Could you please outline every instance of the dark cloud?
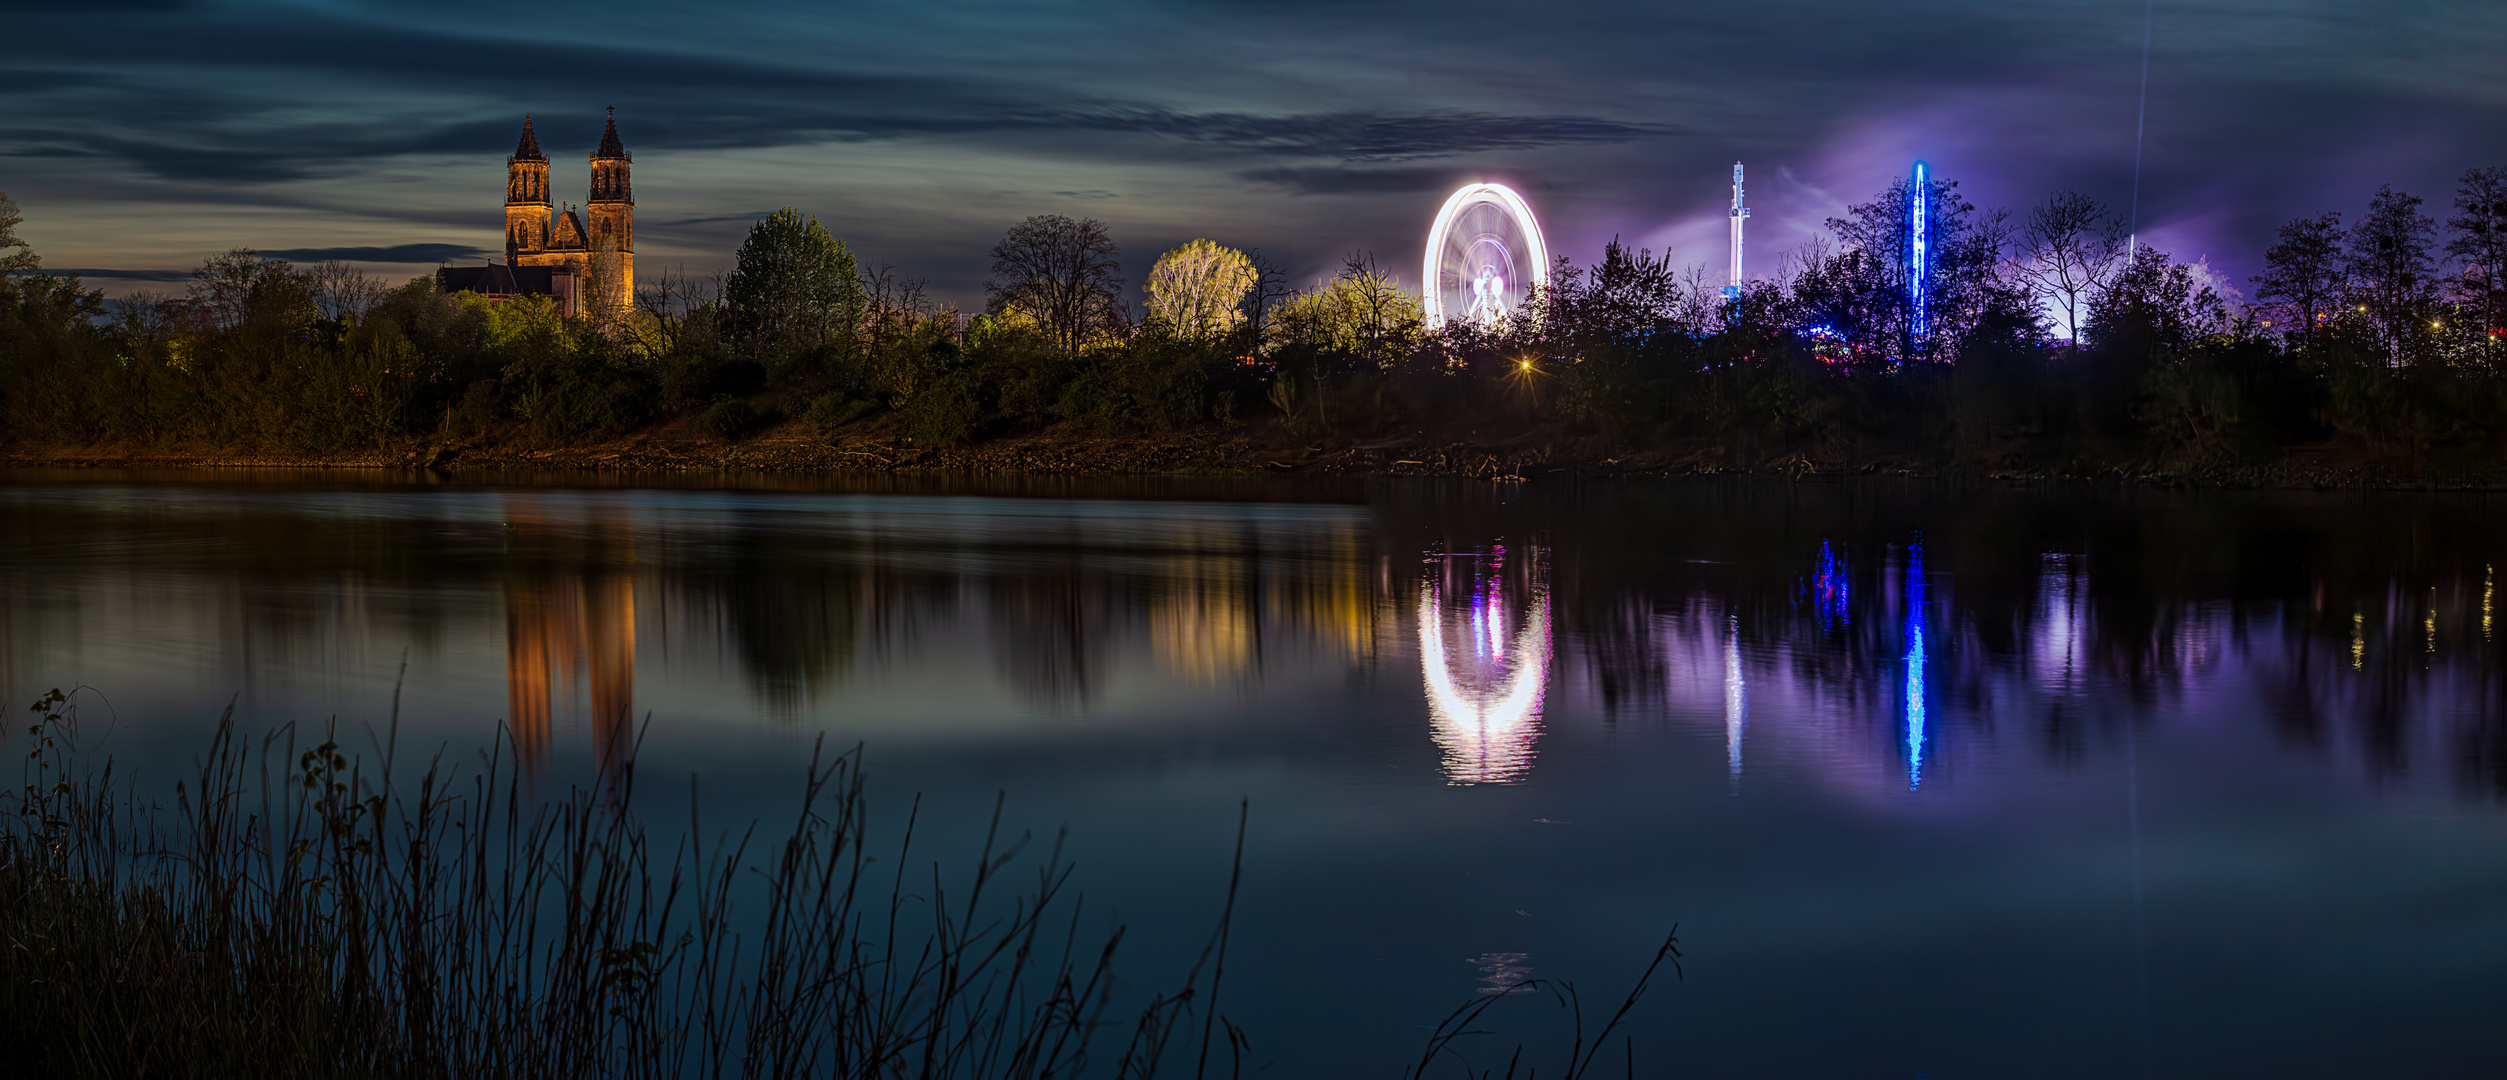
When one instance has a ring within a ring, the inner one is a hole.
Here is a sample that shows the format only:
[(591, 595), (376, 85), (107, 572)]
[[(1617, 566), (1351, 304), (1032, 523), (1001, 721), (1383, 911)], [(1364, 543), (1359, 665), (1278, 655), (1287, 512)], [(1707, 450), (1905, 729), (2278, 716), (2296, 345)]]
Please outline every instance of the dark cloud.
[(1270, 154), (1367, 162), (1478, 154), (1552, 147), (1624, 142), (1669, 131), (1661, 125), (1569, 116), (1511, 116), (1482, 113), (1389, 114), (1356, 112), (1279, 116), (1236, 113), (1182, 114), (1146, 108), (1070, 117), (1071, 127), (1112, 131), (1134, 131)]
[(487, 258), (492, 252), (467, 245), (440, 243), (410, 243), (383, 247), (366, 246), (282, 249), (261, 251), (261, 255), (296, 262), (316, 262), (335, 259), (362, 263), (429, 264)]
[[(288, 211), (286, 244), (325, 245), (330, 222), (361, 242), (443, 238), (448, 224), (496, 237), (495, 170), (531, 110), (544, 148), (578, 175), (609, 104), (665, 197), (648, 201), (650, 239), (725, 250), (750, 205), (812, 204), (904, 265), (977, 281), (993, 222), (1116, 191), (1089, 211), (1152, 236), (1224, 235), (1298, 259), (1413, 245), (1438, 191), (1469, 178), (1503, 178), (1536, 199), (1561, 252), (1584, 255), (1613, 234), (1681, 249), (1682, 261), (1720, 258), (1725, 170), (1747, 157), (1755, 179), (1788, 167), (1802, 183), (1762, 187), (1753, 238), (1772, 261), (1843, 202), (1865, 199), (1920, 155), (1988, 203), (2022, 207), (2056, 188), (2079, 188), (2120, 205), (2132, 199), (2142, 9), (2100, 2), (1770, 0), (1747, 7), (1594, 2), (1539, 10), (1483, 0), (1294, 5), (1126, 0), (1045, 16), (1015, 4), (666, 7), (657, 0), (549, 0), (522, 6), (443, 0), (423, 4), (99, 3), (0, 0), (9, 11), (8, 78), (0, 81), (0, 178), (43, 201), (44, 219), (107, 222), (150, 203), (230, 216), (243, 242), (260, 226), (248, 208)], [(2141, 210), (2180, 246), (2251, 256), (2292, 213), (2357, 206), (2386, 180), (2441, 201), (2461, 168), (2507, 159), (2506, 5), (2434, 0), (2393, 12), (2324, 0), (2271, 6), (2190, 0), (2157, 8)], [(737, 166), (833, 162), (845, 183), (768, 191), (705, 160), (713, 151)], [(137, 228), (117, 246), (44, 245), (80, 262), (176, 262)], [(477, 210), (444, 193), (457, 184), (485, 187)]]
[(679, 227), (736, 222), (741, 223), (755, 223), (771, 215), (772, 211), (760, 210), (754, 212), (665, 219), (649, 219), (639, 218), (639, 228), (662, 227)]
[(1300, 194), (1319, 195), (1409, 193), (1436, 191), (1455, 186), (1459, 179), (1459, 169), (1421, 167), (1358, 169), (1339, 167), (1271, 167), (1244, 171), (1236, 174), (1244, 179), (1285, 189)]
[(177, 11), (187, 6), (183, 0), (0, 0), (0, 11), (57, 11), (74, 12), (97, 11), (135, 11), (168, 12)]
[(193, 274), (188, 270), (148, 269), (74, 268), (48, 269), (43, 272), (56, 276), (67, 276), (74, 275), (85, 278), (125, 281), (154, 282), (177, 282), (190, 280)]

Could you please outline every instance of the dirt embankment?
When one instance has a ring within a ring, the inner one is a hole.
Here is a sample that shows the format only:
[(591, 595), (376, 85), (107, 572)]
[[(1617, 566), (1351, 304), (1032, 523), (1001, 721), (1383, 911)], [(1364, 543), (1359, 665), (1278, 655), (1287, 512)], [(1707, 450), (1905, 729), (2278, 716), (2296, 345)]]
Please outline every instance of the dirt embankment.
[(860, 425), (828, 435), (791, 421), (731, 442), (710, 438), (683, 422), (653, 426), (615, 439), (559, 445), (528, 439), (410, 439), (386, 448), (325, 453), (111, 444), (68, 447), (18, 444), (0, 447), (0, 464), (28, 467), (408, 468), (449, 471), (606, 470), (645, 472), (926, 472), (1215, 475), (1385, 473), (1513, 478), (1578, 464), (1610, 468), (1616, 462), (1579, 442), (1516, 440), (1498, 446), (1423, 439), (1303, 439), (1261, 426), (1235, 425), (1131, 436), (1062, 428), (953, 446), (930, 446), (876, 425)]
[(1587, 437), (1535, 433), (1494, 442), (1427, 437), (1362, 439), (1300, 437), (1264, 424), (1129, 436), (1062, 428), (953, 446), (925, 446), (880, 423), (858, 424), (828, 436), (792, 420), (732, 442), (701, 435), (683, 421), (646, 428), (614, 439), (562, 445), (527, 439), (420, 438), (373, 450), (319, 453), (140, 445), (0, 445), (0, 465), (23, 467), (390, 468), (461, 472), (614, 471), (644, 473), (969, 473), (1011, 475), (1418, 475), (1517, 481), (1557, 475), (1747, 475), (1804, 479), (1888, 475), (2016, 481), (2101, 480), (2186, 487), (2507, 490), (2507, 471), (2485, 465), (2386, 459), (2339, 446), (2304, 447), (2271, 462), (2215, 465), (2159, 462), (2088, 466), (1985, 467), (1915, 454), (1786, 455), (1763, 459), (1715, 445), (1631, 453)]

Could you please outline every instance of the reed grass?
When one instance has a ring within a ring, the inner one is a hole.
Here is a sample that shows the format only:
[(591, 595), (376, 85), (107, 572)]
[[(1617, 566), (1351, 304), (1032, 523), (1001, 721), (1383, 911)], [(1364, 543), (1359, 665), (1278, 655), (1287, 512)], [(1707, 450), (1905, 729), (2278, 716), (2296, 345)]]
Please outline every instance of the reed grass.
[(1207, 1010), (1220, 980), (1209, 949), (1177, 985), (1119, 1013), (1115, 961), (1123, 930), (1088, 931), (1059, 838), (1038, 856), (1029, 836), (1004, 837), (998, 802), (982, 850), (951, 872), (936, 861), (915, 872), (911, 818), (893, 862), (876, 868), (869, 854), (860, 752), (814, 753), (788, 837), (762, 841), (756, 824), (711, 839), (695, 824), (663, 851), (640, 822), (631, 770), (598, 789), (534, 799), (502, 740), (469, 769), (434, 760), (410, 782), (395, 778), (387, 736), (378, 769), (342, 750), (334, 733), (305, 749), (287, 727), (256, 743), (238, 735), (231, 705), (169, 806), (139, 799), (108, 763), (90, 768), (77, 752), (74, 704), (57, 690), (36, 704), (21, 789), (0, 800), (0, 1061), (8, 1075), (148, 1077), (1148, 1077), (1185, 1068), (1200, 1074), (1242, 1048), (1241, 1032)]
[[(112, 766), (80, 754), (75, 699), (55, 689), (33, 705), (19, 790), (0, 794), (0, 1077), (635, 1078), (1118, 1078), (1240, 1076), (1251, 1051), (1247, 1033), (1216, 1010), (1243, 863), (1244, 806), (1226, 898), (1208, 943), (1177, 984), (1142, 996), (1115, 975), (1124, 928), (1089, 931), (1060, 835), (1038, 855), (1031, 835), (1004, 837), (1001, 800), (973, 858), (913, 867), (918, 798), (893, 860), (870, 855), (861, 753), (813, 751), (789, 833), (769, 841), (756, 822), (706, 838), (692, 780), (688, 827), (662, 853), (638, 815), (633, 768), (556, 798), (534, 797), (502, 734), (471, 768), (434, 758), (406, 784), (394, 772), (398, 697), (374, 767), (341, 747), (334, 724), (309, 748), (288, 725), (255, 742), (238, 734), (231, 704), (168, 805), (140, 797)], [(1603, 1050), (1666, 960), (1678, 971), (1676, 927), (1607, 1024), (1589, 1039), (1572, 983), (1524, 982), (1572, 1012), (1574, 1041), (1557, 1076), (1596, 1077)], [(1479, 997), (1448, 1015), (1405, 1075), (1499, 1076), (1463, 1052), (1498, 997)], [(1502, 1075), (1531, 1077), (1517, 1045)]]

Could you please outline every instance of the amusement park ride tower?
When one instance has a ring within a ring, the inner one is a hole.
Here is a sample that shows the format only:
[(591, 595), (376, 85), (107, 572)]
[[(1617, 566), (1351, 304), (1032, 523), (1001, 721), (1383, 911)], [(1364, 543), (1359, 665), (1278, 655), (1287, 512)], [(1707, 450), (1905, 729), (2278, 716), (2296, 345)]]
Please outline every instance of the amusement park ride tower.
[(1729, 213), (1729, 281), (1723, 292), (1727, 300), (1738, 298), (1743, 283), (1744, 223), (1752, 215), (1744, 201), (1744, 168), (1741, 162), (1735, 161), (1732, 175), (1732, 198)]

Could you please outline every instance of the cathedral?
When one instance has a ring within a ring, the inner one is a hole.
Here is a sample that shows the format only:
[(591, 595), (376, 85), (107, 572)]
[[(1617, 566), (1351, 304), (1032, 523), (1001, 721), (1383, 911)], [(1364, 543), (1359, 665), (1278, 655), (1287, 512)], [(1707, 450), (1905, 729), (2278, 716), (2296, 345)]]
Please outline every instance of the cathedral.
[(618, 137), (612, 108), (602, 140), (590, 158), (591, 174), (589, 196), (580, 213), (570, 203), (559, 211), (551, 205), (549, 160), (541, 150), (528, 115), (516, 150), (507, 163), (508, 180), (504, 210), (506, 259), (503, 265), (440, 269), (439, 280), (445, 292), (473, 291), (494, 300), (521, 295), (554, 296), (562, 314), (571, 317), (605, 308), (618, 313), (632, 306), (634, 291), (633, 221), (634, 205), (630, 181), (631, 158)]

